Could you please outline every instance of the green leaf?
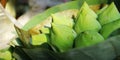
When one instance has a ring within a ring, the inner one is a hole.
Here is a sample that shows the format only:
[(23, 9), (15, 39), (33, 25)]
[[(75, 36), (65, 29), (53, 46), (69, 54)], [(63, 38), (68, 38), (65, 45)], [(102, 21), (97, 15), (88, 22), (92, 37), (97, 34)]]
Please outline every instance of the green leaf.
[(40, 48), (40, 47), (28, 49), (27, 48), (15, 47), (15, 49), (13, 55), (17, 60), (95, 60), (93, 59), (100, 60), (112, 60), (116, 58), (116, 57), (120, 55), (120, 47), (119, 49), (120, 43), (120, 35), (114, 37), (112, 37), (104, 42), (100, 43), (101, 44), (96, 44), (96, 45), (84, 48), (81, 48), (73, 49), (63, 53), (56, 53), (49, 50)]
[(114, 60), (112, 59), (118, 60), (114, 58), (118, 57), (119, 59), (120, 51), (120, 47), (119, 49), (120, 43), (120, 35), (112, 37), (104, 42), (103, 42), (99, 44), (94, 45), (94, 46), (83, 48), (74, 49), (67, 52), (61, 54), (61, 60), (95, 60), (93, 59), (98, 60)]
[(31, 49), (24, 48), (16, 47), (13, 55), (14, 55), (14, 57), (18, 60), (59, 60), (59, 58), (58, 54), (51, 51), (47, 49), (41, 48), (29, 48)]

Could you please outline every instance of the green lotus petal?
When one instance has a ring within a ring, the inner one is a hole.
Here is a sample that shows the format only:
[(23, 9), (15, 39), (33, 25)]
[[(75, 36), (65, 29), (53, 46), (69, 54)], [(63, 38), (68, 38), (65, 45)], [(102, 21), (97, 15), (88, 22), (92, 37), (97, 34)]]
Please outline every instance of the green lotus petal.
[(11, 60), (12, 58), (11, 52), (9, 51), (0, 51), (0, 60)]
[(32, 45), (41, 45), (43, 43), (47, 42), (47, 38), (45, 34), (41, 34), (37, 35), (32, 35)]
[(50, 33), (49, 28), (46, 28), (44, 27), (40, 29), (41, 32), (45, 34), (46, 34)]
[(101, 25), (99, 23), (96, 19), (97, 17), (96, 13), (92, 11), (89, 7), (86, 2), (85, 2), (80, 10), (80, 12), (78, 14), (77, 20), (75, 24), (74, 28), (77, 33), (78, 34), (87, 30), (91, 30), (98, 31), (100, 28), (101, 30)]
[(52, 14), (53, 19), (53, 23), (57, 24), (64, 25), (68, 26), (72, 28), (74, 23), (72, 18), (70, 18), (66, 16), (58, 14)]
[(104, 25), (103, 26), (101, 30), (100, 29), (100, 33), (106, 40), (111, 34), (111, 33), (115, 31), (120, 28), (120, 18), (115, 21)]
[(67, 50), (72, 49), (74, 39), (76, 36), (75, 32), (73, 31), (74, 30), (69, 27), (65, 25), (60, 25), (52, 23), (51, 36), (51, 43), (55, 46), (61, 51), (59, 52), (69, 51)]
[(104, 37), (103, 39), (102, 34), (101, 36), (98, 32), (94, 31), (87, 31), (83, 32), (76, 37), (75, 42), (75, 47), (79, 48), (91, 46), (93, 45), (101, 42), (104, 41)]
[(120, 14), (117, 8), (114, 3), (113, 1), (101, 14), (100, 12), (98, 19), (101, 25), (102, 25), (112, 22), (116, 20), (120, 17)]

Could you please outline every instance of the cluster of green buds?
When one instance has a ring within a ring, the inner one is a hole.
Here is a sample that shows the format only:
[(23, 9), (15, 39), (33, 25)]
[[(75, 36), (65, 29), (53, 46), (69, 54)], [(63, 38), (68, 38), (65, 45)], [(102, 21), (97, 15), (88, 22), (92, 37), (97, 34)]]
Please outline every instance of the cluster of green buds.
[[(76, 17), (75, 19), (67, 17), (67, 16), (60, 14), (52, 14), (52, 21), (50, 31), (50, 36), (49, 41), (52, 46), (57, 48), (59, 51), (60, 52), (64, 52), (69, 50), (73, 48), (81, 48), (91, 46), (99, 43), (104, 41), (110, 34), (112, 32), (118, 28), (120, 27), (118, 23), (112, 23), (116, 21), (116, 20), (119, 21), (120, 21), (120, 20), (118, 20), (119, 18), (119, 13), (114, 3), (112, 3), (109, 5), (105, 5), (103, 8), (96, 12), (93, 11), (85, 1), (82, 6), (78, 12)], [(108, 23), (115, 24), (115, 25), (113, 25), (114, 26), (114, 29), (110, 29), (110, 27), (113, 27)]]

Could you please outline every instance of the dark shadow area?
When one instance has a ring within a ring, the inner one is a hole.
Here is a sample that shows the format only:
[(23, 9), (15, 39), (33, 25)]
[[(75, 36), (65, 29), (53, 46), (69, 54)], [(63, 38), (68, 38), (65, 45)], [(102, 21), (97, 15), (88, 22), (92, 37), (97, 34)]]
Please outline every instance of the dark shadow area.
[(23, 14), (29, 9), (28, 0), (16, 0), (15, 4), (16, 12), (16, 18), (17, 18), (19, 17)]

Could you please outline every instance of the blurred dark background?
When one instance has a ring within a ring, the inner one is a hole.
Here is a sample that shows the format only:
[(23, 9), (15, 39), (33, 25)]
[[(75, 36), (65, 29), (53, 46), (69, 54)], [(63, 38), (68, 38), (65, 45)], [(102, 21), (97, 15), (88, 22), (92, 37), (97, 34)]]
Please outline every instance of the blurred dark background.
[[(13, 4), (15, 4), (15, 9), (16, 9), (16, 18), (17, 18), (26, 12), (26, 11), (28, 11), (30, 8), (29, 4), (30, 2), (29, 1), (32, 1), (34, 3), (34, 1), (40, 1), (40, 3), (46, 1), (46, 3), (48, 3), (49, 2), (49, 5), (44, 7), (46, 7), (46, 9), (52, 6), (57, 5), (57, 4), (64, 3), (69, 1), (73, 1), (73, 0), (0, 0), (0, 2), (5, 2), (5, 1), (12, 1)], [(120, 0), (110, 0), (108, 2), (109, 3), (114, 1), (119, 11), (120, 11)], [(2, 4), (5, 5), (5, 3)], [(49, 6), (50, 4), (51, 6)], [(35, 4), (34, 5), (35, 6)], [(39, 2), (38, 2), (39, 3)], [(44, 5), (45, 5), (45, 4)], [(46, 4), (47, 5), (47, 4)]]
[(16, 18), (17, 18), (27, 11), (29, 8), (28, 0), (16, 0), (15, 6), (16, 10), (16, 15), (17, 13)]
[[(32, 7), (30, 5), (29, 7), (30, 1), (33, 1), (34, 4), (34, 1), (40, 1), (40, 3), (43, 2), (44, 3), (45, 2), (47, 3), (43, 5), (46, 5), (45, 8), (47, 9), (53, 6), (58, 4), (63, 3), (70, 1), (73, 1), (71, 0), (16, 0), (15, 2), (16, 14), (17, 14), (16, 17), (17, 18), (23, 14), (24, 13)], [(35, 4), (34, 5), (35, 7)], [(47, 5), (47, 4), (48, 4), (49, 5)]]

